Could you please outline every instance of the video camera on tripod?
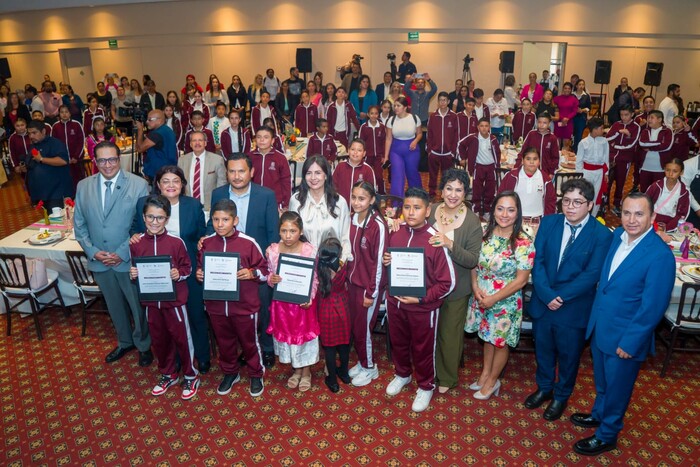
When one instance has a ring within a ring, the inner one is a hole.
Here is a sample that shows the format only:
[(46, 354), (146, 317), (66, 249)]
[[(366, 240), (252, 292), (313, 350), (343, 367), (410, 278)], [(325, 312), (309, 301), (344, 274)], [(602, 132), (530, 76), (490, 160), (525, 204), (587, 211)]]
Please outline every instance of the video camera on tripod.
[(347, 74), (351, 73), (352, 69), (352, 65), (355, 63), (359, 65), (364, 58), (364, 57), (359, 54), (353, 54), (352, 59), (347, 63), (345, 65), (337, 66), (337, 69), (340, 73), (340, 77), (341, 79)]
[(148, 115), (148, 111), (143, 104), (136, 102), (125, 102), (123, 107), (119, 107), (117, 113), (120, 118), (131, 118), (134, 122), (139, 121), (145, 125)]

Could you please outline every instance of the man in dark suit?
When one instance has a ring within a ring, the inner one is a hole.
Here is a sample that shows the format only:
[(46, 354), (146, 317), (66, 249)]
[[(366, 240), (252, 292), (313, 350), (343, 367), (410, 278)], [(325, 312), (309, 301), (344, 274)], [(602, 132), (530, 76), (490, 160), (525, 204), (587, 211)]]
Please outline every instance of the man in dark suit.
[(377, 85), (375, 91), (377, 95), (377, 99), (378, 105), (381, 105), (382, 101), (386, 99), (390, 94), (390, 90), (392, 82), (392, 72), (385, 72), (383, 78), (383, 82)]
[(141, 97), (140, 103), (143, 108), (148, 111), (155, 110), (164, 110), (165, 106), (165, 100), (162, 94), (156, 91), (156, 86), (154, 80), (148, 80), (144, 86), (144, 93)]
[(612, 233), (589, 214), (594, 205), (594, 186), (584, 178), (567, 181), (562, 188), (562, 200), (563, 214), (553, 214), (543, 218), (535, 240), (536, 255), (533, 271), (533, 291), (529, 312), (533, 320), (533, 331), (536, 342), (536, 353), (537, 369), (536, 373), (537, 391), (528, 396), (523, 405), (530, 409), (540, 407), (545, 401), (552, 400), (542, 415), (547, 420), (556, 420), (560, 418), (573, 391), (582, 351), (585, 344), (585, 332), (602, 266), (612, 238)]
[[(236, 203), (239, 222), (236, 229), (253, 238), (260, 247), (264, 256), (267, 247), (272, 243), (279, 242), (279, 215), (274, 191), (251, 182), (253, 175), (253, 167), (252, 162), (248, 156), (242, 153), (234, 153), (229, 156), (226, 163), (228, 184), (215, 189), (211, 196), (211, 208), (221, 199), (231, 199)], [(263, 362), (266, 367), (272, 367), (275, 361), (272, 337), (266, 331), (269, 324), (269, 306), (271, 298), (271, 288), (266, 284), (261, 284), (259, 290), (261, 302), (259, 329), (261, 336), (260, 341), (263, 348)], [(207, 225), (207, 235), (214, 232), (212, 222), (210, 218)]]
[(622, 205), (622, 228), (615, 229), (611, 246), (605, 259), (586, 334), (591, 340), (596, 392), (596, 399), (591, 413), (576, 413), (570, 418), (573, 424), (586, 428), (598, 427), (594, 435), (576, 442), (572, 448), (581, 455), (598, 455), (606, 451), (614, 449), (641, 365), (652, 348), (654, 331), (668, 306), (675, 279), (675, 263), (673, 255), (669, 248), (653, 230), (654, 204), (648, 195), (637, 192), (627, 196)]

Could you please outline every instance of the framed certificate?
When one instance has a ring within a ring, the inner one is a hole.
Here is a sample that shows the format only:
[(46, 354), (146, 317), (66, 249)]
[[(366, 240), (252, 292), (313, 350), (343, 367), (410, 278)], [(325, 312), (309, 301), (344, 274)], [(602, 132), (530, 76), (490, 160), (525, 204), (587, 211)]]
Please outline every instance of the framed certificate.
[(146, 256), (134, 258), (134, 264), (138, 271), (137, 283), (139, 298), (142, 301), (172, 301), (176, 300), (176, 293), (174, 283), (171, 277), (171, 256), (167, 255), (160, 255), (158, 256)]
[(425, 257), (423, 248), (388, 248), (387, 252), (391, 253), (391, 262), (389, 266), (389, 294), (392, 296), (398, 296), (415, 297), (420, 298), (426, 296), (425, 265)]
[(205, 252), (202, 261), (204, 278), (203, 285), (203, 300), (214, 300), (239, 301), (239, 282), (237, 277), (237, 273), (240, 268), (240, 257), (238, 253), (216, 252)]
[(313, 281), (316, 263), (316, 259), (300, 256), (288, 254), (280, 254), (279, 261), (276, 274), (282, 277), (282, 281), (274, 286), (273, 299), (289, 303), (302, 304), (310, 302)]

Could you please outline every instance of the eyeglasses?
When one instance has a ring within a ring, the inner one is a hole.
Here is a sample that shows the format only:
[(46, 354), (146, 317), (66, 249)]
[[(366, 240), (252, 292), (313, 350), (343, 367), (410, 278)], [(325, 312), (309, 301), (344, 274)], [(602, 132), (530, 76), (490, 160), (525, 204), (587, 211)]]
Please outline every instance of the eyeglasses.
[(148, 121), (154, 121), (158, 120), (158, 117), (152, 117), (148, 118)]
[(164, 222), (167, 218), (166, 216), (159, 216), (149, 215), (145, 215), (146, 220), (150, 222), (153, 222), (160, 223)]
[(563, 198), (562, 201), (562, 205), (564, 206), (568, 206), (573, 205), (573, 207), (578, 208), (579, 208), (583, 205), (588, 203), (588, 201), (587, 200), (575, 199)]
[(118, 164), (119, 162), (119, 157), (113, 157), (111, 158), (97, 158), (96, 157), (95, 162), (98, 166), (113, 165)]

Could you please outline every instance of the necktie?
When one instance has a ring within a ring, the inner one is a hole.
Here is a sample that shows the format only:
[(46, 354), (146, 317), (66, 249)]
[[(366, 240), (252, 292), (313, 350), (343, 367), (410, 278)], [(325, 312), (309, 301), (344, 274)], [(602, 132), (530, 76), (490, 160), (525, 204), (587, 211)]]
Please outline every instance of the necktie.
[(106, 188), (104, 198), (104, 205), (103, 209), (106, 211), (108, 208), (111, 200), (112, 192), (111, 185), (114, 183), (111, 181), (105, 181)]
[(196, 156), (192, 189), (192, 194), (195, 199), (199, 199), (201, 194), (200, 183), (201, 171), (200, 162), (200, 158)]
[(220, 143), (219, 126), (219, 122), (218, 120), (214, 120), (213, 125), (213, 131), (215, 143), (217, 145), (221, 144)]
[(581, 224), (577, 225), (575, 225), (567, 224), (570, 229), (571, 233), (564, 250), (562, 256), (560, 263), (561, 263), (574, 243), (576, 237), (576, 233), (577, 231), (581, 226)]

